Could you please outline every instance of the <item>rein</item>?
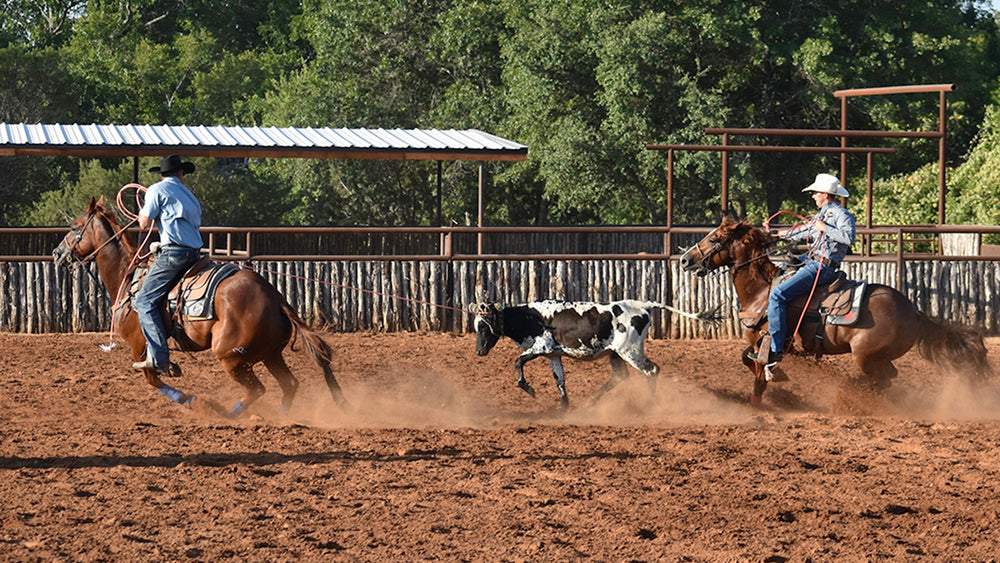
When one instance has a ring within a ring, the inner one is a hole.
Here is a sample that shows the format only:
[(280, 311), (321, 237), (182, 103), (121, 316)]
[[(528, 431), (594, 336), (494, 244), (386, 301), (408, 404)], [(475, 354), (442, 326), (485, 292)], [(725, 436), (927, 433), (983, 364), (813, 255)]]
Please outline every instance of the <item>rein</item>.
[(762, 259), (770, 257), (778, 253), (769, 250), (760, 255), (740, 263), (734, 264), (730, 266), (731, 271), (735, 271), (754, 262), (758, 261)]
[[(90, 261), (95, 259), (99, 252), (107, 245), (121, 238), (122, 234), (138, 220), (134, 219), (116, 232), (103, 243), (85, 257), (79, 258), (75, 258), (73, 265), (74, 269)], [(81, 229), (81, 234), (76, 235), (76, 240), (70, 250), (70, 257), (75, 257), (75, 248), (82, 236), (82, 232), (84, 232), (96, 215), (96, 212), (88, 218), (87, 223)]]
[[(75, 239), (67, 254), (73, 262), (71, 269), (75, 270), (89, 262), (94, 261), (101, 251), (110, 244), (122, 242), (124, 234), (132, 225), (138, 223), (138, 215), (127, 213), (131, 218), (129, 222), (115, 232), (86, 256), (78, 258), (76, 250), (84, 234), (88, 230), (99, 213), (96, 209), (88, 217), (86, 222), (77, 229), (71, 229)], [(145, 256), (139, 251), (147, 242), (152, 233), (152, 228), (147, 233), (131, 258), (128, 265), (122, 272), (122, 278), (112, 306), (111, 321), (109, 329), (109, 344), (99, 346), (105, 351), (109, 351), (115, 347), (114, 336), (117, 325), (121, 322), (119, 318), (127, 303), (127, 299), (123, 299), (128, 283), (128, 275)], [(136, 187), (146, 189), (137, 184), (129, 184), (119, 191), (118, 200), (121, 204), (121, 193), (126, 189)], [(84, 270), (97, 282), (97, 277), (91, 269)]]

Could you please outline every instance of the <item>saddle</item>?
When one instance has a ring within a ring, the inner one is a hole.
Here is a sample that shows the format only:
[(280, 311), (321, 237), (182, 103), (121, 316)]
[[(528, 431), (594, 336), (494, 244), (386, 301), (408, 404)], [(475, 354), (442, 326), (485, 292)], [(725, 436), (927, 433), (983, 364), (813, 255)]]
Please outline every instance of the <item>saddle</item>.
[[(824, 325), (850, 326), (857, 322), (866, 297), (868, 284), (867, 280), (850, 280), (843, 271), (838, 271), (835, 279), (828, 284), (817, 287), (812, 299), (807, 304), (808, 294), (797, 297), (790, 302), (788, 309), (797, 313), (789, 313), (788, 324), (793, 328), (799, 324), (799, 317), (804, 306), (805, 310), (798, 332), (806, 352), (821, 355)], [(766, 322), (766, 310), (753, 312), (752, 321), (749, 325), (743, 312), (740, 316), (741, 322), (748, 328), (758, 328)], [(788, 272), (777, 277), (772, 283), (773, 289), (794, 272)]]
[(173, 287), (168, 295), (167, 306), (170, 316), (191, 320), (211, 320), (215, 318), (214, 299), (219, 284), (240, 269), (236, 264), (212, 262), (207, 256), (202, 258), (189, 269), (178, 284)]
[[(214, 299), (219, 284), (240, 269), (236, 264), (213, 262), (209, 257), (204, 256), (188, 269), (177, 284), (171, 289), (166, 300), (167, 319), (186, 320), (211, 320), (215, 318), (214, 307)], [(139, 289), (149, 268), (141, 267), (134, 272), (131, 287), (131, 294), (135, 294)]]

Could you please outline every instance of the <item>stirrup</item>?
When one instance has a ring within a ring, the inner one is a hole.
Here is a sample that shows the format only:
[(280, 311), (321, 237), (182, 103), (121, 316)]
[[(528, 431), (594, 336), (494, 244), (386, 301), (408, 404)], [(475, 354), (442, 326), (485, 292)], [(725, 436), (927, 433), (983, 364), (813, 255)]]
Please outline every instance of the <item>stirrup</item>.
[(768, 356), (762, 357), (762, 355), (753, 351), (747, 352), (747, 358), (759, 364), (765, 364), (769, 366), (774, 366), (783, 359), (783, 352), (770, 352)]
[(769, 382), (778, 382), (789, 381), (789, 377), (784, 372), (778, 365), (779, 359), (765, 365), (764, 368), (765, 380)]
[(133, 368), (139, 370), (152, 369), (156, 371), (159, 376), (168, 377), (182, 377), (182, 371), (179, 365), (174, 362), (169, 362), (168, 366), (155, 366), (153, 363), (151, 358), (147, 357), (145, 360), (131, 364)]

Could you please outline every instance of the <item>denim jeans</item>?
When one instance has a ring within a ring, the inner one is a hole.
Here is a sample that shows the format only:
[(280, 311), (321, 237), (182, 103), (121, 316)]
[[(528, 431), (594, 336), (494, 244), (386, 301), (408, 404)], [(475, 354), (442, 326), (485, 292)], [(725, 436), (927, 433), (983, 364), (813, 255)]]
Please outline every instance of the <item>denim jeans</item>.
[(169, 245), (160, 248), (153, 263), (150, 267), (139, 291), (133, 301), (133, 307), (137, 312), (142, 333), (146, 339), (148, 357), (152, 358), (154, 366), (163, 367), (169, 365), (168, 337), (160, 309), (170, 290), (183, 275), (200, 258), (200, 249)]
[(788, 302), (796, 297), (809, 294), (816, 282), (817, 272), (819, 272), (819, 279), (817, 286), (827, 284), (833, 281), (836, 276), (837, 270), (829, 266), (823, 266), (818, 260), (808, 260), (789, 278), (772, 290), (769, 297), (768, 312), (769, 331), (771, 335), (771, 352), (783, 352), (787, 331), (786, 308)]

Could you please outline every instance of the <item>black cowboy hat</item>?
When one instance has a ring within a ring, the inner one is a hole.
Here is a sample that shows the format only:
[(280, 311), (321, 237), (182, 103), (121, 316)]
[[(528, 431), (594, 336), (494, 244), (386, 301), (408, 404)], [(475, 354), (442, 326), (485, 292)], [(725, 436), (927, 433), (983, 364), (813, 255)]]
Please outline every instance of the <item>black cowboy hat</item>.
[(180, 157), (177, 155), (169, 155), (161, 159), (159, 166), (150, 168), (148, 172), (157, 172), (164, 174), (172, 172), (182, 168), (187, 175), (195, 171), (195, 165), (190, 162), (182, 162)]

